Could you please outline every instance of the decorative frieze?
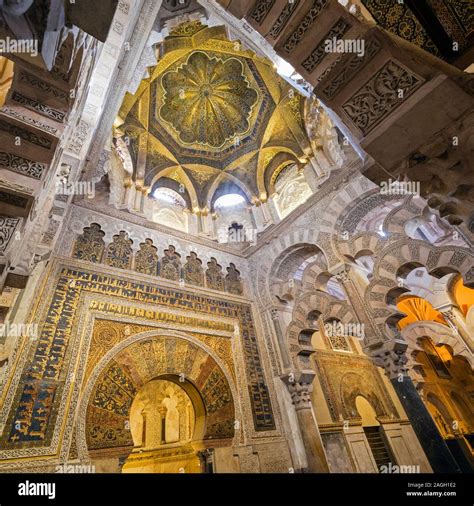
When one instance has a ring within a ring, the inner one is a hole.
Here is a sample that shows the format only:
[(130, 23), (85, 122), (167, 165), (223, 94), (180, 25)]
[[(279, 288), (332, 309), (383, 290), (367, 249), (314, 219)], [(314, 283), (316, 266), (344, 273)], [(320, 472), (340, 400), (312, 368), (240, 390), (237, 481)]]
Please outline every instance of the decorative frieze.
[(21, 219), (4, 216), (0, 216), (0, 254), (3, 255), (6, 250)]
[(37, 89), (54, 97), (67, 102), (69, 98), (68, 94), (64, 91), (60, 89), (55, 87), (48, 83), (25, 71), (21, 71), (19, 78), (20, 82), (23, 82)]
[(298, 25), (295, 30), (286, 41), (283, 46), (283, 49), (287, 54), (291, 54), (304, 37), (315, 21), (321, 11), (325, 6), (328, 2), (328, 0), (313, 0), (312, 6)]
[(58, 132), (58, 129), (42, 122), (28, 115), (23, 114), (16, 110), (5, 106), (3, 106), (1, 110), (2, 114), (8, 115), (21, 121), (27, 123), (47, 132), (55, 136)]
[(363, 134), (367, 134), (393, 110), (398, 107), (422, 84), (423, 80), (394, 60), (390, 60), (359, 90), (348, 100), (343, 104), (342, 108), (352, 122), (360, 129)]
[(76, 154), (80, 154), (82, 148), (84, 144), (87, 139), (91, 126), (87, 123), (85, 121), (81, 120), (79, 124), (74, 131), (73, 136), (68, 146), (69, 150)]
[(322, 89), (322, 93), (326, 98), (330, 99), (337, 95), (342, 88), (367, 64), (367, 62), (373, 58), (381, 48), (381, 44), (375, 37), (366, 41), (364, 53), (362, 57), (357, 54), (350, 55), (348, 58), (339, 65), (335, 76), (329, 79), (330, 75), (328, 75), (329, 84), (325, 85)]
[(326, 47), (327, 41), (332, 41), (333, 39), (340, 40), (343, 36), (348, 30), (351, 26), (344, 19), (340, 19), (331, 29), (322, 40), (311, 53), (303, 62), (302, 65), (305, 70), (310, 73), (315, 69), (317, 65), (321, 62), (328, 53)]
[(52, 146), (52, 141), (49, 139), (33, 132), (12, 124), (0, 119), (0, 130), (4, 131), (13, 136), (18, 137), (26, 141), (36, 145), (42, 148), (50, 149)]
[(0, 166), (4, 167), (14, 172), (40, 180), (48, 165), (34, 161), (9, 153), (0, 150)]
[(293, 2), (288, 2), (280, 14), (270, 31), (269, 34), (272, 38), (276, 39), (286, 25), (291, 16), (298, 6), (301, 0), (293, 0)]
[(261, 25), (264, 20), (273, 6), (276, 0), (260, 0), (256, 2), (256, 3), (250, 14), (250, 18), (256, 22)]
[(12, 95), (12, 99), (22, 105), (54, 120), (59, 122), (63, 122), (65, 118), (65, 113), (49, 106), (43, 103), (25, 96), (15, 91)]

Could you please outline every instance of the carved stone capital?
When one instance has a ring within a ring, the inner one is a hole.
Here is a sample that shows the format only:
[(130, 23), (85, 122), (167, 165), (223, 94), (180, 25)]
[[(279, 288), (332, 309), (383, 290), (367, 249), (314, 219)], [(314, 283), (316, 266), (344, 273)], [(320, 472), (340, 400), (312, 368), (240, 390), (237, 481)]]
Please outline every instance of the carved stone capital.
[(197, 452), (197, 455), (200, 460), (202, 464), (213, 462), (214, 454), (214, 448), (204, 448), (206, 449)]
[(296, 381), (291, 381), (291, 376), (286, 382), (293, 404), (296, 410), (307, 409), (311, 409), (311, 398), (310, 394), (312, 390), (312, 384), (304, 382)]
[(295, 383), (293, 384), (289, 384), (288, 387), (292, 400), (296, 410), (303, 409), (311, 409), (311, 400), (310, 393), (312, 389), (312, 385), (305, 383)]
[(406, 365), (407, 361), (406, 352), (408, 346), (406, 342), (401, 340), (393, 340), (386, 343), (380, 348), (371, 352), (369, 352), (373, 359), (376, 365), (384, 368), (386, 376), (390, 379), (398, 379), (407, 375), (407, 369)]
[(271, 309), (270, 312), (272, 321), (273, 319), (274, 321), (279, 319), (279, 313), (277, 309)]
[(343, 283), (349, 282), (350, 278), (349, 274), (351, 269), (350, 265), (345, 264), (334, 270), (334, 272), (333, 273), (337, 279)]

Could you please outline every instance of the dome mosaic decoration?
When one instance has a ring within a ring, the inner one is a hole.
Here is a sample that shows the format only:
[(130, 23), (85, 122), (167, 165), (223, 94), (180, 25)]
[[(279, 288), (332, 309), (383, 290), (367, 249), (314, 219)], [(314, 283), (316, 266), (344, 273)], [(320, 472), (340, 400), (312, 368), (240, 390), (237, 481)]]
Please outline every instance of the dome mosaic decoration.
[(301, 117), (304, 98), (291, 90), (291, 86), (278, 76), (272, 62), (245, 47), (238, 41), (230, 40), (224, 26), (209, 27), (194, 21), (177, 25), (157, 48), (157, 64), (148, 69), (148, 77), (143, 79), (136, 92), (125, 97), (117, 119), (114, 135), (125, 140), (135, 172), (133, 176), (143, 181), (143, 186), (152, 197), (157, 187), (185, 188), (193, 207), (205, 208), (210, 202), (210, 196), (218, 184), (233, 184), (241, 187), (250, 199), (265, 194), (265, 179), (263, 175), (271, 160), (279, 153), (278, 163), (297, 162), (309, 147)]
[(160, 116), (177, 130), (181, 142), (188, 144), (196, 143), (217, 148), (223, 145), (229, 140), (244, 135), (250, 128), (250, 114), (258, 99), (258, 92), (252, 88), (245, 76), (242, 63), (235, 58), (223, 59), (209, 56), (202, 52), (193, 52), (186, 62), (174, 70), (166, 73), (161, 80), (165, 91), (164, 102), (160, 110)]

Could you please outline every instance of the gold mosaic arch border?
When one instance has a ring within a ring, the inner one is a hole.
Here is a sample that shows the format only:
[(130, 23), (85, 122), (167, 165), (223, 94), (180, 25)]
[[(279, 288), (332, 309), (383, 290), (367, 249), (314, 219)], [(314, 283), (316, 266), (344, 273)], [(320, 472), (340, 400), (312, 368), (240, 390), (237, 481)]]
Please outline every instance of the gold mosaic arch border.
[[(147, 313), (154, 312), (145, 304), (138, 304), (122, 300), (119, 305), (113, 304), (108, 296), (101, 294), (86, 294), (82, 303), (90, 310), (81, 314), (79, 328), (82, 328), (81, 336), (90, 335), (92, 343), (95, 324), (97, 320), (104, 320), (116, 324), (142, 327), (146, 331), (167, 331), (180, 332), (174, 330), (161, 320), (159, 325), (152, 326), (148, 315), (131, 315), (128, 311), (122, 312), (122, 309), (130, 308)], [(62, 444), (60, 448), (50, 447), (52, 452), (58, 452), (61, 461), (67, 460), (72, 452), (77, 452), (77, 442), (74, 438), (76, 422), (75, 414), (78, 406), (78, 400), (72, 402), (70, 408), (67, 412), (66, 427), (63, 433)], [(222, 337), (230, 340), (232, 336), (236, 337), (235, 332), (235, 324), (238, 320), (226, 318), (217, 319), (213, 316), (207, 315), (211, 322), (219, 321), (224, 326), (231, 324), (234, 330), (232, 335), (225, 331), (217, 331), (195, 327), (190, 328), (185, 325), (181, 331), (188, 332), (200, 342), (205, 335), (209, 338)], [(231, 339), (231, 359), (234, 361), (227, 364), (227, 368), (235, 377), (235, 382), (246, 385), (246, 376), (239, 373), (245, 369), (242, 355), (243, 351), (239, 339)], [(238, 406), (242, 416), (241, 437), (254, 437), (250, 423), (251, 415), (247, 399), (245, 397), (234, 399), (234, 406)], [(88, 370), (88, 366), (91, 358), (88, 353), (77, 370), (84, 370), (84, 375)], [(166, 307), (165, 311), (170, 316), (185, 316), (185, 312)], [(78, 398), (80, 393), (80, 388), (76, 388)], [(108, 310), (100, 305), (109, 306)], [(113, 306), (118, 311), (111, 311)], [(94, 362), (93, 370), (98, 362)], [(60, 411), (64, 412), (63, 406)]]
[[(78, 405), (78, 416), (75, 429), (76, 435), (78, 455), (81, 462), (90, 461), (86, 430), (87, 424), (87, 411), (93, 391), (101, 374), (118, 354), (130, 346), (147, 340), (154, 337), (170, 337), (185, 340), (200, 348), (214, 360), (226, 379), (231, 393), (234, 406), (234, 415), (237, 413), (242, 413), (239, 396), (232, 377), (225, 363), (207, 346), (197, 339), (184, 332), (174, 331), (157, 328), (158, 329), (145, 331), (131, 336), (118, 344), (107, 352), (99, 361), (96, 365), (89, 379), (86, 386), (82, 391)], [(236, 444), (240, 436), (240, 429), (234, 429), (234, 435), (232, 444)]]

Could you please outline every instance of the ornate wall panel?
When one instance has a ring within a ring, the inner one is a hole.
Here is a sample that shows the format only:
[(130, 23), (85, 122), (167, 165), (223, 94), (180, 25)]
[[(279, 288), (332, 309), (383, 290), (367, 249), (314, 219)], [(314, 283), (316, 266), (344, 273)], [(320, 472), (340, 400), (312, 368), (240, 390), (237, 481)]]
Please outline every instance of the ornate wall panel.
[(132, 247), (133, 242), (128, 238), (128, 234), (124, 231), (120, 231), (119, 234), (114, 236), (112, 244), (109, 245), (106, 252), (104, 263), (113, 267), (122, 268), (130, 268), (132, 260), (132, 256), (133, 252)]
[(4, 253), (10, 242), (17, 227), (21, 220), (20, 218), (14, 218), (0, 215), (0, 254)]
[[(183, 267), (181, 260), (181, 254), (177, 252), (175, 246), (169, 245), (163, 250), (164, 256), (158, 261), (158, 249), (151, 238), (139, 236), (139, 251), (133, 251), (133, 241), (131, 237), (137, 238), (136, 231), (131, 228), (130, 233), (122, 230), (112, 236), (112, 242), (106, 246), (104, 240), (105, 232), (98, 223), (91, 223), (91, 225), (83, 228), (83, 233), (75, 238), (72, 248), (72, 257), (95, 263), (101, 263), (122, 269), (132, 269), (143, 274), (158, 276), (165, 279), (187, 283), (227, 292), (240, 296), (244, 294), (242, 278), (234, 263), (230, 262), (225, 277), (221, 266), (214, 257), (210, 257), (205, 274), (202, 265), (202, 261), (196, 252), (188, 249), (189, 254)], [(168, 235), (165, 240), (171, 240)]]
[(283, 46), (284, 51), (288, 54), (291, 54), (305, 36), (310, 29), (323, 8), (325, 7), (329, 0), (313, 0), (311, 7), (292, 33), (285, 42)]
[(185, 282), (198, 286), (204, 286), (204, 272), (202, 266), (202, 262), (197, 256), (196, 252), (190, 252), (190, 256), (186, 257), (187, 262), (185, 264), (183, 268), (183, 278)]
[(140, 244), (140, 250), (136, 253), (135, 258), (135, 269), (136, 271), (144, 274), (155, 275), (158, 273), (158, 261), (157, 248), (153, 245), (153, 241), (150, 239), (146, 239), (145, 242)]
[[(70, 386), (71, 357), (79, 352), (71, 345), (81, 341), (73, 332), (78, 319), (84, 313), (79, 306), (86, 295), (92, 295), (112, 297), (117, 301), (132, 302), (150, 305), (150, 312), (166, 307), (212, 318), (227, 318), (237, 320), (245, 367), (246, 382), (256, 431), (266, 431), (276, 429), (270, 396), (263, 370), (262, 362), (250, 305), (223, 300), (208, 296), (115, 277), (110, 274), (102, 274), (81, 268), (58, 265), (48, 281), (51, 286), (51, 295), (43, 299), (43, 305), (31, 319), (44, 322), (40, 329), (38, 339), (33, 343), (18, 381), (17, 389), (8, 393), (12, 401), (1, 440), (1, 449), (6, 450), (45, 447), (51, 444), (59, 429), (58, 412), (65, 409), (64, 401), (67, 397), (66, 384)], [(175, 314), (169, 321), (176, 321)], [(11, 403), (5, 402), (5, 408)]]
[(352, 122), (365, 134), (369, 132), (393, 110), (401, 105), (406, 98), (414, 92), (423, 82), (422, 78), (414, 74), (397, 62), (390, 60), (359, 90), (346, 102), (343, 104), (342, 108)]
[(359, 395), (364, 396), (374, 408), (378, 417), (393, 418), (399, 418), (399, 414), (387, 392), (375, 367), (370, 359), (366, 357), (354, 357), (328, 352), (318, 351), (314, 355), (321, 384), (333, 421), (339, 423), (341, 415), (344, 420), (358, 419), (359, 415), (355, 405), (355, 398)]
[(72, 256), (79, 259), (91, 262), (97, 263), (101, 261), (102, 256), (105, 245), (103, 238), (105, 234), (97, 223), (93, 223), (88, 227), (84, 228), (83, 234), (78, 237), (77, 238), (74, 244)]
[(439, 56), (439, 52), (435, 45), (422, 25), (407, 5), (401, 2), (390, 0), (362, 0), (362, 2), (372, 15), (377, 22), (379, 24), (387, 30), (433, 54)]
[(11, 153), (0, 151), (0, 166), (6, 168), (11, 171), (36, 179), (41, 179), (42, 175), (47, 167), (46, 164), (30, 160)]

